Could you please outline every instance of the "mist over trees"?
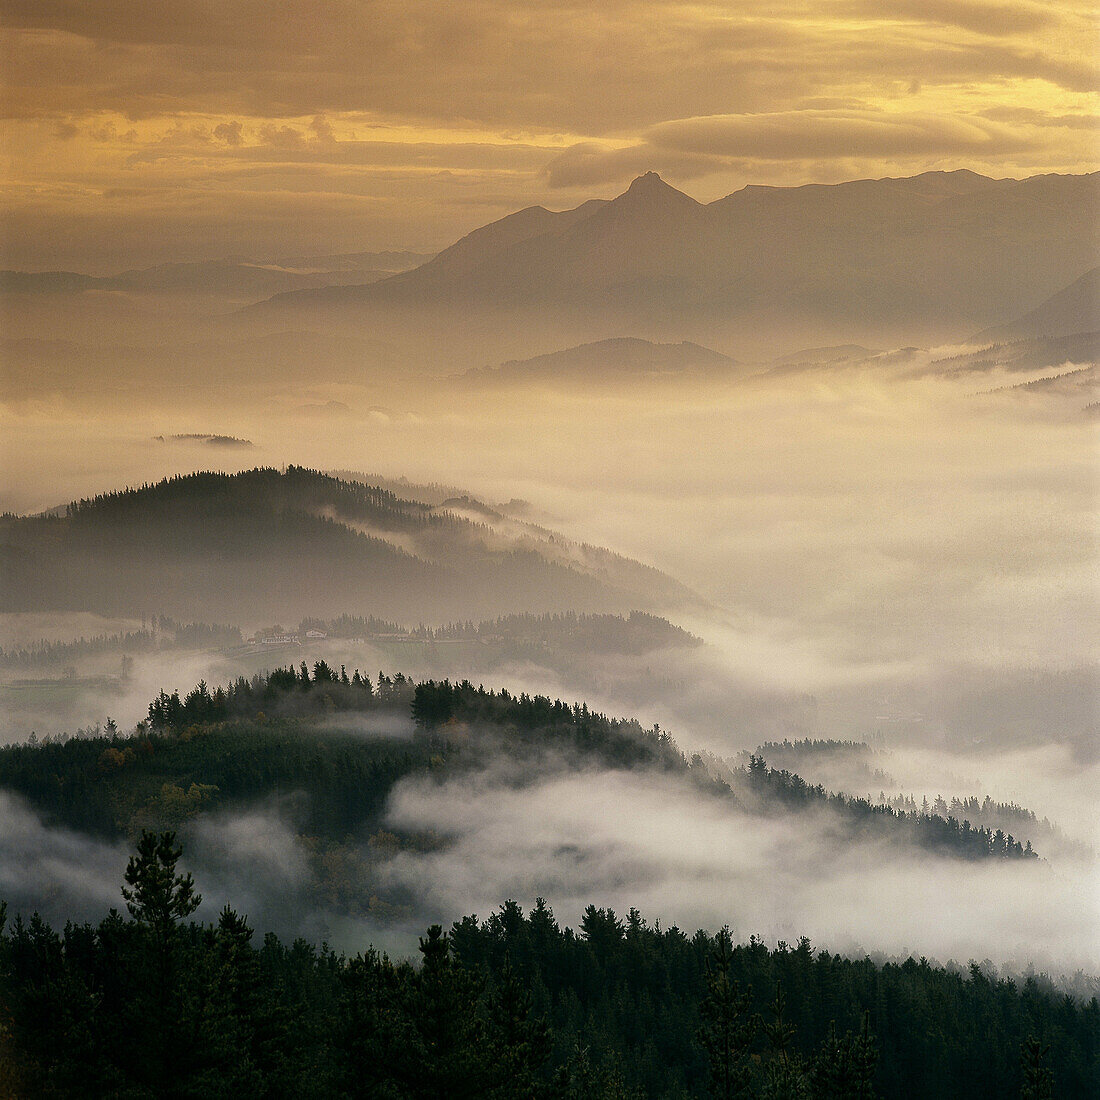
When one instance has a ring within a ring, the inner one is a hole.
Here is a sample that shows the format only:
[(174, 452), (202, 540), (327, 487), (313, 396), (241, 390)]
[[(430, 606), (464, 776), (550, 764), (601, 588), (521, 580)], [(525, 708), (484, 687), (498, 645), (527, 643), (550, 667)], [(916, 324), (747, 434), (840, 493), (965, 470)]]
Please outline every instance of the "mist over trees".
[(496, 532), (485, 515), (475, 522), (449, 509), (403, 500), (388, 490), (344, 480), (292, 465), (283, 470), (258, 468), (238, 474), (198, 473), (69, 503), (63, 515), (1, 516), (0, 611), (84, 610), (140, 617), (151, 608), (170, 615), (246, 621), (344, 613), (349, 606), (371, 607), (381, 617), (435, 621), (567, 608), (606, 612), (690, 600), (690, 592), (655, 569), (596, 547), (571, 543), (528, 525), (515, 532)]
[(175, 834), (144, 831), (124, 875), (127, 918), (114, 909), (98, 923), (68, 924), (60, 934), (37, 916), (9, 915), (0, 903), (0, 1081), (8, 1095), (79, 1097), (427, 1097), (574, 1098), (798, 1096), (811, 1100), (1044, 1097), (1091, 1098), (1100, 1057), (1100, 1005), (1058, 996), (1031, 977), (1021, 986), (972, 966), (965, 975), (910, 958), (900, 964), (844, 959), (801, 940), (795, 945), (733, 944), (728, 931), (693, 933), (589, 905), (577, 930), (561, 927), (541, 898), (527, 915), (511, 900), (483, 920), (471, 915), (419, 938), (419, 962), (393, 961), (371, 947), (352, 956), (267, 934), (258, 945), (248, 920), (226, 904), (214, 924), (188, 922), (201, 900), (192, 875), (180, 871)]
[[(592, 712), (587, 705), (449, 681), (415, 682), (401, 674), (373, 676), (317, 660), (211, 688), (203, 681), (186, 694), (160, 692), (149, 704), (147, 716), (129, 735), (113, 728), (77, 737), (53, 738), (0, 749), (0, 788), (23, 797), (48, 823), (108, 842), (132, 841), (149, 829), (191, 829), (235, 815), (282, 806), (304, 859), (296, 906), (325, 905), (335, 913), (405, 923), (417, 913), (415, 891), (389, 870), (405, 856), (447, 852), (454, 839), (433, 829), (396, 826), (388, 819), (391, 800), (400, 786), (417, 779), (436, 784), (493, 775), (505, 768), (503, 782), (513, 790), (533, 789), (549, 777), (591, 773), (655, 776), (685, 786), (700, 809), (736, 820), (777, 821), (810, 839), (827, 826), (834, 844), (849, 846), (878, 842), (952, 861), (1030, 861), (1038, 853), (999, 826), (828, 791), (753, 754), (745, 767), (718, 765), (684, 753), (665, 730)], [(38, 908), (48, 897), (23, 884), (11, 900)]]
[(161, 647), (205, 649), (240, 645), (243, 640), (239, 627), (216, 624), (194, 623), (179, 623), (167, 616), (159, 615), (139, 629), (116, 634), (102, 633), (69, 641), (40, 641), (24, 645), (0, 647), (0, 668), (30, 668), (66, 665), (86, 657), (107, 653), (117, 653), (127, 655), (145, 653)]
[(1095, 430), (1100, 416), (1100, 57), (1086, 0), (785, 4), (326, 3), (312, 0), (14, 3), (0, 22), (6, 80), (0, 286), (0, 1100), (353, 1100), (1100, 1100), (1100, 621)]

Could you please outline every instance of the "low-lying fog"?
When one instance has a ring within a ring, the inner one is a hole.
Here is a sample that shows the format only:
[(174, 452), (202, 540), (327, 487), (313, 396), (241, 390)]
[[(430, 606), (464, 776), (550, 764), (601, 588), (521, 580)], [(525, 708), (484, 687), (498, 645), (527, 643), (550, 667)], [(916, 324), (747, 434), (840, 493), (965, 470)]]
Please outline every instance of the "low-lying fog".
[[(989, 393), (1005, 380), (980, 371), (952, 379), (903, 377), (917, 370), (910, 354), (904, 368), (828, 369), (782, 376), (766, 383), (648, 381), (622, 394), (539, 391), (470, 395), (437, 379), (334, 383), (311, 392), (308, 376), (292, 389), (209, 403), (196, 390), (180, 391), (178, 403), (133, 401), (91, 414), (60, 396), (45, 405), (9, 403), (0, 410), (5, 481), (0, 506), (25, 512), (61, 504), (71, 498), (197, 468), (235, 469), (287, 462), (457, 484), (492, 502), (525, 499), (528, 519), (659, 566), (715, 604), (705, 621), (678, 621), (721, 649), (727, 674), (761, 688), (817, 694), (828, 688), (869, 686), (867, 703), (888, 721), (914, 717), (940, 685), (989, 673), (998, 690), (1076, 671), (1095, 662), (1100, 603), (1097, 572), (1095, 421), (1057, 399), (1013, 390)], [(229, 448), (170, 437), (201, 432), (249, 440), (253, 447)], [(348, 410), (319, 416), (302, 410), (338, 391)], [(921, 702), (896, 689), (919, 683)]]
[[(729, 755), (782, 736), (883, 738), (898, 793), (980, 795), (1021, 802), (1084, 843), (1100, 845), (1096, 822), (1098, 581), (1096, 421), (1058, 395), (998, 389), (1027, 379), (1014, 374), (915, 375), (944, 349), (862, 369), (834, 368), (756, 380), (648, 381), (630, 389), (470, 391), (444, 378), (400, 374), (315, 376), (308, 367), (268, 388), (233, 380), (211, 390), (135, 388), (113, 405), (46, 391), (12, 396), (0, 409), (1, 508), (26, 512), (176, 472), (294, 463), (459, 485), (489, 502), (526, 501), (528, 519), (658, 566), (703, 595), (711, 610), (669, 618), (704, 638), (707, 646), (569, 672), (527, 664), (502, 667), (484, 682), (587, 700), (596, 709), (662, 723), (685, 749)], [(828, 819), (811, 829), (714, 816), (685, 790), (640, 775), (551, 776), (522, 792), (404, 784), (390, 807), (393, 822), (450, 833), (456, 841), (447, 852), (399, 858), (391, 874), (419, 892), (425, 915), (484, 914), (509, 894), (528, 904), (541, 893), (570, 921), (591, 901), (689, 927), (731, 924), (739, 935), (809, 936), (826, 945), (1097, 972), (1100, 889), (1095, 860), (979, 866), (917, 858), (885, 848), (831, 846)], [(59, 896), (114, 901), (123, 853), (97, 848), (92, 859), (5, 795), (0, 845), (0, 888), (12, 883), (21, 859), (57, 870)], [(237, 674), (220, 656), (138, 658), (117, 694), (79, 701), (63, 716), (72, 726), (110, 715), (131, 726), (155, 692)], [(278, 873), (295, 876), (294, 836), (263, 816), (223, 825), (237, 850), (256, 828), (288, 839)], [(7, 618), (4, 644), (65, 635), (65, 627)], [(34, 716), (8, 714), (3, 739), (23, 739)], [(250, 442), (236, 447), (171, 437), (202, 434)], [(375, 671), (374, 654), (346, 653), (346, 661)], [(206, 892), (233, 897), (231, 874)], [(68, 638), (99, 631), (74, 619)]]
[[(586, 904), (610, 905), (623, 915), (632, 905), (665, 926), (714, 929), (728, 923), (737, 937), (795, 942), (804, 935), (834, 951), (921, 956), (942, 962), (990, 961), (1017, 974), (1034, 968), (1082, 989), (1077, 970), (1094, 976), (1100, 969), (1095, 934), (1100, 912), (1096, 857), (1085, 856), (1049, 861), (961, 861), (936, 857), (886, 842), (853, 841), (828, 810), (770, 819), (752, 816), (666, 775), (612, 771), (568, 772), (551, 769), (517, 787), (514, 774), (483, 773), (449, 780), (402, 780), (389, 803), (387, 827), (433, 832), (449, 842), (437, 852), (401, 852), (382, 869), (383, 883), (411, 899), (412, 916), (393, 925), (329, 912), (312, 889), (308, 854), (287, 813), (268, 807), (230, 816), (200, 818), (184, 829), (187, 859), (206, 898), (202, 914), (212, 919), (227, 900), (263, 928), (327, 939), (340, 949), (359, 950), (367, 939), (398, 953), (415, 951), (415, 935), (428, 921), (475, 913), (485, 917), (508, 897), (530, 906), (538, 895), (549, 900), (561, 922), (576, 925)], [(126, 861), (124, 848), (49, 828), (20, 800), (0, 794), (0, 888), (15, 905), (32, 897), (50, 915), (95, 917), (118, 901), (117, 888)]]

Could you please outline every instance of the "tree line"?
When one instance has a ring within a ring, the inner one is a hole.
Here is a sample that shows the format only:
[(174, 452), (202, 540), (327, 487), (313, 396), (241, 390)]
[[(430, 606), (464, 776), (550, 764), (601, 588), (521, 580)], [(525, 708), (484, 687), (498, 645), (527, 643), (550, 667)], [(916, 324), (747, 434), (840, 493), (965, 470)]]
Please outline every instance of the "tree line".
[(482, 921), (470, 915), (445, 930), (434, 924), (419, 941), (419, 961), (392, 960), (370, 948), (352, 956), (267, 934), (258, 945), (246, 918), (227, 905), (212, 924), (192, 920), (202, 901), (172, 833), (144, 832), (125, 871), (125, 916), (113, 909), (99, 924), (67, 924), (60, 933), (36, 916), (7, 923), (0, 904), (0, 1096), (107, 1098), (429, 1098), (509, 1100), (676, 1100), (737, 1097), (866, 1100), (920, 1096), (982, 1100), (1095, 1097), (1100, 1061), (1100, 1004), (1075, 1002), (1032, 978), (1020, 984), (971, 967), (965, 974), (911, 958), (899, 963), (844, 958), (799, 944), (733, 943), (728, 931), (693, 933), (589, 905), (577, 930), (561, 926), (541, 899), (527, 914), (511, 901)]
[(770, 768), (762, 757), (752, 755), (746, 772), (751, 789), (763, 795), (770, 805), (801, 809), (816, 805), (827, 806), (841, 813), (858, 832), (870, 832), (880, 820), (886, 819), (919, 846), (934, 852), (964, 858), (1037, 859), (1030, 840), (1022, 843), (999, 827), (973, 826), (969, 820), (914, 809), (900, 809), (885, 801), (879, 802), (829, 791), (819, 784), (811, 784), (795, 773)]
[[(1048, 818), (1039, 819), (1033, 811), (1014, 802), (997, 801), (986, 795), (981, 801), (977, 796), (944, 798), (940, 794), (930, 799), (925, 795), (919, 804), (912, 795), (887, 796), (881, 788), (877, 801), (905, 813), (919, 813), (970, 822), (972, 826), (987, 826), (990, 830), (1015, 828), (1033, 837), (1039, 836), (1064, 848), (1070, 845)], [(766, 742), (757, 747), (755, 755), (792, 772), (800, 772), (815, 760), (842, 761), (845, 767), (846, 782), (854, 787), (862, 781), (896, 786), (896, 781), (883, 770), (869, 767), (879, 753), (866, 743), (828, 739), (804, 739)], [(744, 753), (746, 760), (754, 754)]]
[(192, 515), (214, 514), (246, 504), (250, 511), (295, 508), (312, 513), (328, 505), (344, 519), (383, 522), (389, 530), (414, 530), (429, 526), (450, 525), (475, 526), (445, 511), (434, 511), (430, 506), (400, 498), (388, 490), (326, 475), (317, 470), (291, 465), (282, 470), (270, 467), (260, 467), (234, 474), (208, 471), (172, 476), (156, 482), (76, 500), (66, 506), (66, 518), (84, 523), (147, 523), (150, 519), (184, 508)]
[(172, 643), (179, 648), (204, 648), (238, 646), (243, 641), (239, 627), (216, 624), (178, 622), (169, 616), (159, 615), (137, 630), (111, 634), (103, 633), (66, 642), (41, 641), (28, 645), (8, 648), (0, 647), (0, 667), (30, 667), (68, 663), (79, 658), (107, 652), (118, 652), (126, 654), (149, 652), (158, 648), (167, 634), (171, 635)]
[[(689, 760), (665, 730), (593, 712), (586, 705), (448, 680), (416, 683), (402, 674), (370, 676), (331, 667), (323, 660), (238, 679), (211, 691), (204, 681), (185, 694), (160, 692), (131, 739), (114, 732), (95, 738), (0, 749), (0, 784), (19, 791), (72, 826), (132, 833), (139, 808), (156, 815), (161, 783), (188, 791), (193, 784), (218, 790), (218, 801), (262, 796), (295, 783), (324, 807), (324, 830), (338, 829), (341, 821), (359, 826), (382, 806), (390, 783), (414, 768), (472, 768), (485, 765), (502, 752), (525, 761), (534, 780), (545, 756), (620, 769), (649, 768), (684, 777), (704, 796), (722, 799), (751, 813), (780, 814), (827, 807), (846, 823), (852, 836), (892, 836), (946, 857), (1034, 859), (1034, 850), (1004, 831), (831, 792), (792, 773), (769, 768), (763, 758), (752, 755), (748, 768), (725, 768), (718, 774), (697, 754)], [(410, 715), (416, 734), (399, 741), (339, 733), (341, 716), (384, 714)], [(326, 736), (316, 737), (317, 722), (325, 723)]]

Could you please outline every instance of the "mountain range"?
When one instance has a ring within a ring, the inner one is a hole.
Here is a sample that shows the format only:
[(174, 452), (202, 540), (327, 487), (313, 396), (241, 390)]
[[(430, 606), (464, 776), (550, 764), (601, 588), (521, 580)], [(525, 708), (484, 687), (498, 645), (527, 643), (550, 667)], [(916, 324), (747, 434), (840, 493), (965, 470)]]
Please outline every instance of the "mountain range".
[[(615, 199), (591, 199), (563, 212), (532, 206), (476, 229), (433, 257), (407, 251), (173, 263), (106, 276), (64, 272), (0, 272), (8, 339), (71, 339), (98, 345), (128, 343), (163, 359), (167, 324), (176, 342), (243, 348), (293, 332), (298, 341), (312, 333), (365, 345), (369, 370), (387, 363), (439, 375), (506, 362), (511, 375), (519, 361), (572, 347), (630, 338), (661, 345), (698, 344), (745, 362), (767, 363), (801, 348), (932, 346), (1064, 335), (1100, 328), (1100, 173), (997, 180), (963, 170), (907, 177), (788, 187), (749, 186), (704, 205), (648, 172)], [(22, 344), (11, 354), (33, 374), (39, 356)], [(306, 349), (310, 361), (329, 363), (328, 349)]]
[(308, 256), (285, 257), (270, 261), (234, 258), (195, 262), (167, 262), (147, 268), (127, 270), (113, 275), (97, 276), (66, 271), (31, 272), (7, 270), (0, 271), (0, 291), (6, 295), (31, 295), (106, 291), (134, 293), (198, 293), (250, 300), (257, 300), (282, 292), (341, 284), (362, 284), (383, 279), (423, 263), (431, 255), (409, 252), (363, 252), (329, 256)]
[(647, 172), (611, 201), (592, 200), (560, 213), (533, 206), (476, 230), (421, 266), (369, 285), (321, 288), (281, 294), (251, 311), (257, 318), (320, 311), (349, 318), (377, 317), (388, 308), (434, 313), (486, 310), (519, 323), (533, 315), (591, 328), (596, 320), (655, 340), (667, 335), (736, 348), (738, 338), (756, 355), (762, 340), (789, 344), (797, 334), (890, 346), (953, 339), (1025, 313), (1096, 266), (1099, 249), (1100, 174), (995, 180), (967, 171), (925, 173), (916, 177), (782, 188), (749, 186), (705, 206)]
[(1008, 323), (985, 330), (972, 337), (970, 343), (998, 343), (1052, 337), (1062, 337), (1080, 333), (1100, 333), (1100, 267), (1094, 267), (1068, 286), (1059, 291), (1022, 316)]

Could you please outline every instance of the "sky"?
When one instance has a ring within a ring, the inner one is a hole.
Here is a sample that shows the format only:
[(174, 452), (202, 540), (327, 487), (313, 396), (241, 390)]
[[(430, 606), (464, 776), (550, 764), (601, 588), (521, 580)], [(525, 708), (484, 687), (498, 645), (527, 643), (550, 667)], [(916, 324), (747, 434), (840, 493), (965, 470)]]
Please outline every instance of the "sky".
[[(670, 728), (683, 747), (729, 754), (788, 733), (860, 738), (887, 732), (911, 754), (909, 791), (936, 793), (940, 775), (962, 775), (957, 791), (1016, 800), (1097, 846), (1095, 741), (1100, 469), (1084, 389), (1023, 385), (1082, 367), (1092, 343), (1064, 344), (1043, 367), (996, 367), (956, 341), (1020, 315), (1014, 304), (918, 350), (844, 331), (854, 363), (742, 381), (775, 355), (833, 341), (831, 321), (799, 314), (801, 288), (784, 284), (775, 319), (713, 346), (742, 362), (727, 375), (543, 380), (526, 389), (456, 382), (458, 370), (546, 352), (601, 336), (642, 336), (612, 311), (575, 322), (474, 311), (252, 312), (215, 287), (188, 295), (115, 289), (7, 295), (0, 357), (0, 509), (31, 511), (195, 468), (298, 464), (458, 485), (489, 502), (526, 501), (531, 522), (658, 567), (700, 595), (698, 607), (668, 613), (707, 644), (640, 670), (606, 654), (580, 677), (516, 657), (493, 686), (544, 692)], [(618, 0), (0, 0), (0, 268), (113, 273), (160, 263), (234, 257), (300, 269), (303, 257), (402, 249), (429, 253), (523, 206), (563, 209), (618, 194), (647, 170), (704, 202), (753, 184), (786, 186), (964, 169), (999, 178), (1100, 170), (1097, 15), (1089, 0), (725, 0), (719, 3)], [(599, 884), (603, 902), (675, 920), (849, 944), (1096, 968), (1097, 860), (983, 872), (887, 850), (823, 850), (788, 825), (711, 818), (666, 777), (547, 774), (517, 796), (508, 775), (400, 788), (388, 808), (391, 826), (452, 834), (454, 845), (395, 864), (393, 883), (447, 916), (553, 888), (571, 921)], [(104, 905), (116, 901), (121, 849), (57, 832), (0, 791), (0, 883)], [(42, 694), (0, 716), (0, 740), (84, 724), (113, 715), (128, 729), (155, 693), (237, 675), (226, 659), (168, 653), (139, 660), (124, 693), (91, 661), (82, 694)], [(207, 896), (249, 903), (242, 866), (272, 864), (267, 896), (282, 904), (306, 858), (286, 820), (252, 811), (192, 837), (238, 857)], [(884, 300), (900, 270), (962, 270), (906, 224), (881, 271)], [(1079, 278), (1079, 265), (1028, 260), (988, 274), (1003, 293)], [(865, 287), (868, 273), (802, 241), (809, 271)], [(85, 615), (58, 618), (49, 633), (62, 640), (132, 628)], [(0, 615), (0, 644), (29, 644), (43, 635), (42, 616)], [(892, 332), (951, 328), (909, 302)], [(248, 439), (249, 448), (219, 451), (196, 439), (215, 434)], [(762, 882), (759, 866), (786, 868)]]
[(553, 0), (193, 0), (0, 0), (3, 87), (0, 168), (5, 211), (2, 266), (31, 270), (68, 269), (102, 274), (159, 262), (239, 255), (254, 259), (386, 249), (434, 250), (511, 210), (538, 203), (561, 210), (593, 196), (612, 197), (639, 173), (651, 169), (705, 202), (750, 184), (792, 185), (963, 168), (998, 177), (1095, 170), (1100, 159), (1096, 129), (1099, 56), (1095, 7), (1086, 0), (839, 0), (702, 3), (606, 0), (596, 5)]

